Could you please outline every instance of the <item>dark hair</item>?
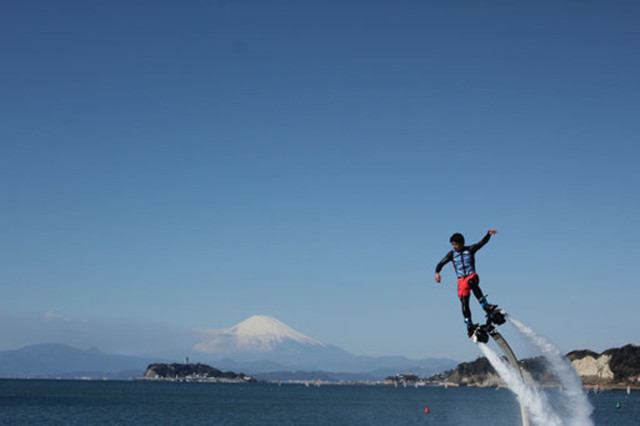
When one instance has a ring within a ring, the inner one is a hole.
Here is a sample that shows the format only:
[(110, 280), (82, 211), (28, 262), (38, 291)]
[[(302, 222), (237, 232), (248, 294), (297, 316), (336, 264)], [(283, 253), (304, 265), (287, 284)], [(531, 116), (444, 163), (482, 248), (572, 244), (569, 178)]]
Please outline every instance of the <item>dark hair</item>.
[(464, 246), (465, 242), (464, 236), (463, 235), (459, 233), (456, 233), (451, 236), (450, 241), (451, 243), (455, 243), (454, 242), (460, 245)]

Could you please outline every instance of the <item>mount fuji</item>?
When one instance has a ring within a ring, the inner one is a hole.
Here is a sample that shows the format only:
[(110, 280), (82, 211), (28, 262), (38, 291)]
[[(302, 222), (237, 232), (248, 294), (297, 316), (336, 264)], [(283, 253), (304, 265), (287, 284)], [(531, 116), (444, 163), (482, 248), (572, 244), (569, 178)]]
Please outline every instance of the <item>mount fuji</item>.
[(298, 332), (275, 318), (263, 315), (255, 315), (216, 335), (210, 340), (197, 344), (195, 349), (201, 352), (212, 354), (231, 354), (239, 352), (248, 352), (267, 353), (284, 344), (295, 343), (305, 345), (325, 347), (325, 345)]
[(356, 356), (338, 347), (320, 342), (297, 331), (275, 318), (264, 315), (255, 315), (225, 330), (215, 332), (211, 338), (198, 344), (193, 348), (196, 352), (195, 357), (208, 361), (212, 361), (216, 366), (238, 370), (251, 374), (279, 371), (319, 371), (366, 374), (372, 378), (378, 378), (412, 370), (415, 374), (430, 375), (456, 366), (458, 362), (448, 359), (431, 358), (420, 360), (413, 360), (397, 356), (378, 357)]

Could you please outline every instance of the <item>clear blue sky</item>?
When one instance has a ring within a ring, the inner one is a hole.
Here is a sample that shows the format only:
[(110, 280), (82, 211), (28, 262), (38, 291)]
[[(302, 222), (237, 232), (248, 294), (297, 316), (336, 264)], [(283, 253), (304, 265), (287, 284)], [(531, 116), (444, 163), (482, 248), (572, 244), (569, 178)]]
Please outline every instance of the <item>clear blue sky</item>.
[(433, 281), (434, 266), (450, 248), (448, 238), (460, 231), (473, 243), (495, 226), (500, 232), (476, 255), (484, 293), (563, 349), (601, 349), (638, 342), (640, 287), (634, 274), (640, 253), (640, 171), (640, 5), (633, 1), (448, 2), (444, 1), (236, 1), (4, 1), (0, 6), (0, 46), (3, 53), (0, 86), (0, 314), (19, 324), (49, 311), (76, 321), (114, 321), (188, 328), (224, 328), (255, 314), (271, 315), (311, 337), (362, 355), (400, 354), (412, 357), (449, 356), (466, 361), (480, 354), (465, 338), (452, 268), (448, 266), (439, 285)]

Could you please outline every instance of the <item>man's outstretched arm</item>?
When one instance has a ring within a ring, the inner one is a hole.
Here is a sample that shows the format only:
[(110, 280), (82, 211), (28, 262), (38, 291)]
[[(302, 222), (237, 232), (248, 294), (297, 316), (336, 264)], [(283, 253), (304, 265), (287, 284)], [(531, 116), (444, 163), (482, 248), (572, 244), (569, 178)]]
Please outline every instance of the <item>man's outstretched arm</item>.
[(483, 239), (479, 242), (469, 247), (471, 253), (475, 253), (476, 252), (481, 248), (490, 240), (491, 236), (497, 233), (497, 229), (492, 229), (487, 232), (487, 233)]
[(435, 281), (439, 283), (441, 282), (440, 272), (446, 263), (447, 263), (453, 260), (453, 252), (451, 251), (447, 253), (447, 254), (438, 264), (436, 267), (435, 277)]

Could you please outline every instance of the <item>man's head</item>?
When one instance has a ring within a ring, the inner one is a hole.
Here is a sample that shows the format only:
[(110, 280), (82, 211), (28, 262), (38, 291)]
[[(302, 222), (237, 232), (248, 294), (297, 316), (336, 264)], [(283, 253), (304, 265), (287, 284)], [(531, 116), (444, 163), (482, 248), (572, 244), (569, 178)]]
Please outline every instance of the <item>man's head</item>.
[(461, 251), (464, 246), (465, 242), (464, 236), (460, 233), (456, 233), (451, 236), (450, 241), (454, 250), (459, 251)]

